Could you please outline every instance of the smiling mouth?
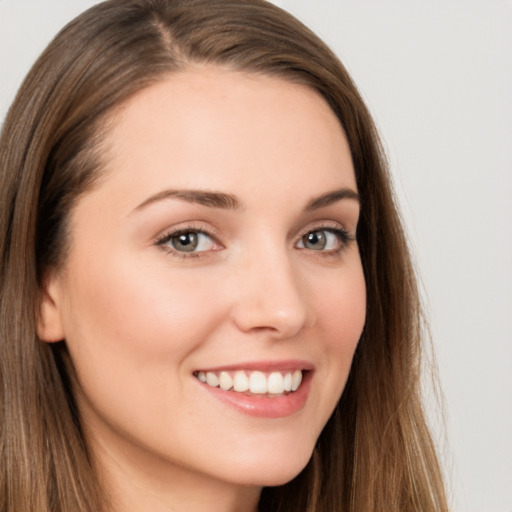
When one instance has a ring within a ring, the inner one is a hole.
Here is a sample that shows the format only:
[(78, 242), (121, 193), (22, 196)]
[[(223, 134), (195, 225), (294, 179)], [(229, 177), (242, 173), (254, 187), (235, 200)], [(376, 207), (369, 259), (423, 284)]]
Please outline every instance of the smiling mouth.
[(201, 382), (213, 388), (219, 388), (224, 391), (231, 391), (242, 394), (252, 396), (278, 397), (292, 393), (298, 390), (302, 382), (304, 370), (263, 372), (257, 371), (237, 370), (239, 371), (200, 371), (194, 372), (194, 376)]

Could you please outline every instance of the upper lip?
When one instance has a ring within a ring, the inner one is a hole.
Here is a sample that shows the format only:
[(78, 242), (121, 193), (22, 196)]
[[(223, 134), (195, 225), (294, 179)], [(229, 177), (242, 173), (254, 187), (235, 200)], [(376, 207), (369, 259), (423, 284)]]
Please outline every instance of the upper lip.
[(314, 366), (311, 362), (303, 360), (290, 359), (288, 360), (264, 361), (249, 361), (219, 366), (199, 368), (195, 371), (213, 372), (230, 371), (245, 370), (266, 372), (279, 371), (311, 370), (313, 370)]

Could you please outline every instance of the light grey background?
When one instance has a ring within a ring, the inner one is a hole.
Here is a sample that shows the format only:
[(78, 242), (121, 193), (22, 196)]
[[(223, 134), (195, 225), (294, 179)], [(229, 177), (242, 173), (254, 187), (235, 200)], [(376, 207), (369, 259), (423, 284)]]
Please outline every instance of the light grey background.
[[(511, 0), (277, 0), (274, 2), (296, 15), (323, 37), (340, 56), (358, 84), (375, 117), (388, 151), (397, 189), (422, 278), (446, 404), (447, 443), (443, 443), (439, 418), (432, 406), (430, 415), (443, 452), (443, 462), (451, 491), (452, 509), (457, 512), (512, 512), (512, 4)], [(2, 120), (21, 80), (35, 58), (63, 24), (97, 1), (89, 0), (0, 0), (0, 116)]]

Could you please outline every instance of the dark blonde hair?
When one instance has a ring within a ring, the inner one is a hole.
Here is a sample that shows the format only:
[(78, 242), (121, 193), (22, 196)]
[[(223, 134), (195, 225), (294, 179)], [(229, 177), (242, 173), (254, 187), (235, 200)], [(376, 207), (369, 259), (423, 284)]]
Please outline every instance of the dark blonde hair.
[(0, 142), (0, 511), (89, 512), (105, 508), (105, 501), (81, 431), (80, 419), (73, 396), (73, 373), (64, 344), (43, 344), (35, 334), (41, 282), (47, 269), (59, 266), (66, 257), (67, 218), (78, 197), (92, 188), (102, 171), (102, 136), (108, 129), (108, 118), (134, 94), (174, 72), (184, 71), (193, 63), (207, 63), (241, 71), (274, 76), (309, 87), (323, 96), (342, 124), (350, 145), (362, 208), (357, 234), (367, 287), (367, 319), (342, 398), (321, 435), (308, 466), (289, 484), (263, 490), (259, 508), (264, 511), (324, 512), (447, 511), (440, 469), (421, 406), (419, 381), (421, 326), (417, 286), (379, 141), (370, 116), (352, 80), (335, 55), (315, 35), (286, 12), (262, 0), (109, 0), (89, 9), (62, 30), (32, 68), (6, 118)]

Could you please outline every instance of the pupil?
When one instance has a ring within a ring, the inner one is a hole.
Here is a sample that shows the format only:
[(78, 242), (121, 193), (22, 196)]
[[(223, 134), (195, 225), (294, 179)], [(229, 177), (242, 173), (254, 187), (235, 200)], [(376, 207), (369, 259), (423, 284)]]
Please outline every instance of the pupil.
[(197, 235), (194, 233), (184, 233), (179, 235), (173, 245), (176, 249), (189, 252), (194, 250), (197, 246)]
[(325, 236), (324, 233), (320, 232), (314, 232), (307, 235), (307, 245), (311, 248), (316, 249), (320, 248), (321, 249), (325, 246), (326, 242)]

